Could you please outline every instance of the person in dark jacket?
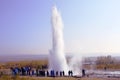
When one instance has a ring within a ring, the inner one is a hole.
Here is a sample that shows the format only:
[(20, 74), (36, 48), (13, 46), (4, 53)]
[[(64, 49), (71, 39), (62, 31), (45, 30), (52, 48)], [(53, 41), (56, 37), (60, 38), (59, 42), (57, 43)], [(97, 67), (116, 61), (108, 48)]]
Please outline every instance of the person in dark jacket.
[(56, 71), (56, 76), (58, 76), (58, 71)]
[(49, 71), (47, 71), (47, 76), (49, 76)]
[(85, 69), (82, 69), (82, 77), (86, 76), (85, 75)]

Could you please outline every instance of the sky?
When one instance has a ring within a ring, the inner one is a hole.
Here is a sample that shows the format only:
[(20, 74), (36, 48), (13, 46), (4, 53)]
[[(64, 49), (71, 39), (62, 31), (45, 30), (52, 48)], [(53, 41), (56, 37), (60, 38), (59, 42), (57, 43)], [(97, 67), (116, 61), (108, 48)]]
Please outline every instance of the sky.
[(120, 56), (120, 4), (120, 0), (0, 0), (0, 55), (22, 54), (49, 54), (49, 50), (52, 48), (51, 27), (51, 11), (53, 6), (56, 5), (61, 14), (64, 25), (64, 32), (65, 52), (67, 54), (71, 54), (69, 53), (75, 54), (79, 54), (85, 56), (90, 56), (107, 55)]

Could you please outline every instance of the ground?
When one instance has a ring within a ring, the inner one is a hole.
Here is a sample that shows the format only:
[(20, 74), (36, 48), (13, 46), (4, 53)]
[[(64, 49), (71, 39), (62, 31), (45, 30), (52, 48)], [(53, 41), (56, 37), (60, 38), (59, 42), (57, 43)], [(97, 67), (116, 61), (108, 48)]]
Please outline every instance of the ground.
[(99, 78), (91, 77), (93, 78), (87, 77), (80, 78), (72, 77), (41, 77), (31, 76), (33, 77), (27, 76), (19, 76), (15, 77), (7, 76), (2, 76), (1, 75), (0, 80), (119, 80), (119, 78)]
[(94, 78), (85, 77), (81, 78), (69, 77), (54, 77), (56, 78), (48, 77), (31, 77), (31, 79), (38, 80), (119, 80), (119, 78), (98, 78), (92, 77)]

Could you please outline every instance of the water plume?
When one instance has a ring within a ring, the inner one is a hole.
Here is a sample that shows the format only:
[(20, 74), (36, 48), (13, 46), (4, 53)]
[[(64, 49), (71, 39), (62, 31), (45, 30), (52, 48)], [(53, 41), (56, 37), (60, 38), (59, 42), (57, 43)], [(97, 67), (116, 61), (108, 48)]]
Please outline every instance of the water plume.
[(52, 21), (51, 19), (52, 27), (52, 50), (51, 48), (50, 53), (49, 58), (50, 56), (49, 63), (49, 67), (51, 70), (58, 71), (65, 71), (66, 74), (68, 72), (68, 68), (67, 63), (65, 56), (64, 47), (63, 32), (63, 25), (60, 13), (59, 12), (56, 7), (55, 5), (52, 9)]

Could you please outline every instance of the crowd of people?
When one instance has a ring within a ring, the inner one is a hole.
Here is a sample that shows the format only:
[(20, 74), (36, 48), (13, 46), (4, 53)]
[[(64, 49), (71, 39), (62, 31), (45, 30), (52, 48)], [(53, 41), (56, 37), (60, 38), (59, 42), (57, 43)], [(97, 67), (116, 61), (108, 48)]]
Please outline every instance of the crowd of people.
[(31, 75), (32, 70), (31, 67), (28, 66), (24, 67), (20, 67), (22, 68), (14, 67), (15, 68), (11, 67), (11, 70), (13, 75), (19, 75), (17, 74), (22, 75)]
[(19, 68), (17, 67), (11, 68), (12, 75), (16, 75), (29, 76), (51, 76), (49, 77), (63, 76), (67, 75), (69, 76), (73, 76), (73, 71), (71, 70), (68, 71), (68, 74), (64, 74), (66, 73), (63, 71), (57, 71), (51, 70), (49, 71), (44, 69), (34, 68), (29, 67), (31, 66), (26, 66), (24, 67)]

